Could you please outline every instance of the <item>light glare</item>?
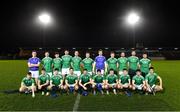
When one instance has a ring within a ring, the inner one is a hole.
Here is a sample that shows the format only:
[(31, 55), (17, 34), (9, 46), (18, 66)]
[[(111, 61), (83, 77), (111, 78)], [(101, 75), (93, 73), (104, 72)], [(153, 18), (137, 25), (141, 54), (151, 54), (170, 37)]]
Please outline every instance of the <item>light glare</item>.
[(133, 12), (134, 13), (130, 13), (127, 18), (127, 22), (132, 25), (134, 25), (138, 22), (140, 18), (137, 14)]

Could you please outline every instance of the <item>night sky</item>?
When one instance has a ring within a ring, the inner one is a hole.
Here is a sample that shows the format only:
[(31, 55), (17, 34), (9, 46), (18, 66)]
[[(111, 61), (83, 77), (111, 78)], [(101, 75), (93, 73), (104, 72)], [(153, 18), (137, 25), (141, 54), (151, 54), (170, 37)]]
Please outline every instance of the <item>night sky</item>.
[(132, 47), (132, 29), (124, 25), (124, 18), (130, 10), (135, 10), (141, 15), (142, 19), (141, 23), (138, 24), (135, 30), (136, 38), (136, 42), (140, 43), (144, 43), (144, 46), (149, 47), (179, 47), (180, 39), (180, 7), (177, 1), (173, 0), (106, 0), (82, 0), (84, 1), (76, 0), (5, 0), (0, 2), (1, 6), (1, 20), (0, 47), (40, 47), (43, 45), (42, 38), (43, 31), (41, 26), (35, 22), (36, 19), (39, 13), (46, 11), (50, 13), (53, 18), (53, 24), (46, 28), (44, 32), (45, 38), (45, 45), (43, 46), (50, 47), (105, 47)]

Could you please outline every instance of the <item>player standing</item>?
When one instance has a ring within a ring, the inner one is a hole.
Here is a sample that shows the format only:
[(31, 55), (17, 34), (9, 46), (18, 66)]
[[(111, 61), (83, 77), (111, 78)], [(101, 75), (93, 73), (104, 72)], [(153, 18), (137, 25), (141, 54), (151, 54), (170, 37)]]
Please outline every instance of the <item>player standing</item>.
[(86, 58), (82, 60), (83, 67), (85, 70), (86, 68), (88, 72), (91, 76), (92, 74), (92, 70), (94, 61), (90, 58), (90, 53), (88, 52), (86, 52)]
[(26, 94), (30, 92), (32, 92), (32, 96), (34, 99), (35, 95), (36, 87), (35, 86), (34, 79), (33, 81), (31, 74), (32, 76), (31, 72), (28, 72), (26, 77), (22, 79), (24, 80), (21, 81), (21, 86), (19, 90), (21, 92), (25, 92)]
[(99, 54), (95, 59), (95, 61), (93, 65), (93, 72), (96, 73), (97, 73), (97, 70), (100, 69), (101, 70), (101, 74), (105, 74), (107, 72), (107, 68), (106, 59), (103, 55), (103, 51), (101, 50), (99, 50), (98, 53)]
[(42, 95), (44, 95), (46, 92), (46, 96), (50, 95), (49, 94), (48, 90), (47, 89), (48, 85), (49, 87), (49, 82), (50, 78), (48, 74), (47, 75), (44, 68), (42, 68), (41, 73), (41, 74), (38, 78), (38, 89), (42, 91)]
[[(147, 74), (145, 78), (147, 90), (149, 93), (153, 93), (155, 96), (155, 92), (160, 91), (164, 90), (163, 89), (162, 85), (162, 81), (161, 77), (157, 75), (154, 71), (154, 68), (152, 67), (149, 68), (150, 72), (149, 70), (148, 76)], [(159, 85), (156, 85), (157, 81), (159, 81)]]
[(79, 78), (81, 74), (81, 72), (80, 67), (82, 59), (79, 57), (79, 52), (77, 51), (75, 51), (74, 54), (75, 55), (72, 59), (71, 63), (74, 70), (74, 74), (76, 74)]
[(62, 73), (63, 77), (68, 74), (69, 74), (69, 69), (71, 66), (72, 56), (69, 55), (69, 51), (67, 50), (65, 50), (64, 53), (65, 54), (61, 57), (62, 61)]
[(143, 57), (139, 62), (139, 67), (141, 70), (143, 78), (144, 77), (149, 73), (149, 69), (151, 66), (151, 60), (147, 58), (147, 53), (143, 53)]
[(46, 51), (45, 53), (45, 57), (43, 58), (41, 64), (42, 62), (43, 67), (46, 71), (46, 72), (51, 78), (52, 74), (52, 63), (53, 61), (51, 57), (49, 57), (49, 52)]
[(136, 53), (137, 52), (133, 51), (131, 53), (132, 56), (129, 57), (128, 60), (129, 74), (132, 80), (132, 77), (136, 75), (136, 71), (138, 68), (139, 59), (140, 58), (136, 57)]
[(119, 56), (117, 63), (118, 61), (118, 66), (117, 64), (118, 67), (119, 75), (123, 74), (123, 69), (127, 69), (127, 66), (128, 60), (125, 56), (125, 53), (123, 52), (122, 51), (120, 55), (122, 56), (120, 58)]
[(113, 69), (116, 75), (117, 69), (117, 59), (115, 58), (115, 54), (116, 53), (112, 52), (110, 53), (110, 57), (107, 61), (107, 65), (108, 71), (111, 69)]
[(32, 51), (32, 56), (33, 57), (29, 58), (28, 62), (29, 72), (31, 72), (32, 76), (32, 78), (35, 78), (36, 85), (38, 82), (39, 73), (40, 59), (35, 56), (37, 56), (37, 52), (36, 51)]
[(59, 73), (60, 74), (61, 74), (61, 70), (62, 60), (59, 56), (59, 53), (57, 52), (55, 52), (55, 58), (53, 60), (53, 69), (58, 69)]

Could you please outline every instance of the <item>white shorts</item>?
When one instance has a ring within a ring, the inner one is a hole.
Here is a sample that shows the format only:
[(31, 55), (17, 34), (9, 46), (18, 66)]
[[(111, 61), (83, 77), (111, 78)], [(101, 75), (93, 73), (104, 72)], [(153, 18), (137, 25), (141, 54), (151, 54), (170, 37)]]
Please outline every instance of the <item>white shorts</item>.
[(92, 71), (91, 71), (87, 73), (91, 74), (89, 75), (92, 75)]
[(123, 73), (123, 71), (119, 71), (119, 75), (122, 75)]
[(122, 84), (122, 87), (128, 87), (129, 85), (129, 83), (124, 83), (126, 84)]
[(75, 87), (75, 84), (69, 84), (69, 87)]
[(75, 74), (79, 77), (81, 75), (81, 71), (74, 71), (74, 75)]
[(53, 74), (52, 73), (52, 72), (47, 72), (47, 73), (51, 78)]
[[(104, 74), (104, 70), (102, 69), (101, 69), (101, 74), (105, 75)], [(96, 70), (96, 75), (97, 73), (97, 68)]]
[(138, 85), (135, 85), (135, 88), (139, 90), (142, 90), (143, 86), (142, 84)]
[(109, 87), (113, 87), (112, 88), (116, 87), (116, 83), (112, 83), (114, 84), (109, 84)]
[(28, 71), (31, 72), (32, 76), (32, 78), (38, 78), (39, 76), (39, 71)]
[(62, 68), (62, 73), (63, 75), (68, 74), (69, 74), (69, 68)]

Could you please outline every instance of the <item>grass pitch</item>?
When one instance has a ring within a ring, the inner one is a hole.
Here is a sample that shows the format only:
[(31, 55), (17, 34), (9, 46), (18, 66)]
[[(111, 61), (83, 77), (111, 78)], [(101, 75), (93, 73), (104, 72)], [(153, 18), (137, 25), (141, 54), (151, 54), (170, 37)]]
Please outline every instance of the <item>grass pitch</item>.
[[(81, 96), (78, 104), (77, 105), (77, 111), (117, 111), (123, 110), (121, 111), (136, 110), (149, 111), (153, 110), (162, 111), (168, 111), (173, 110), (175, 111), (180, 110), (180, 61), (152, 61), (154, 68), (155, 66), (155, 71), (162, 77), (163, 81), (164, 92), (155, 94), (157, 96), (150, 95), (146, 96), (144, 95), (142, 96), (138, 94), (134, 94), (130, 97), (123, 95), (118, 95), (116, 96), (112, 94), (108, 95), (110, 96), (105, 95), (103, 96), (98, 94), (95, 96), (91, 94), (85, 97)], [(71, 111), (73, 110), (76, 99), (77, 96), (71, 94), (66, 96), (65, 94), (58, 96), (60, 97), (54, 99), (49, 97), (43, 96), (39, 93), (37, 93), (35, 99), (32, 98), (31, 95), (26, 95), (17, 93), (13, 94), (7, 94), (3, 91), (10, 90), (17, 90), (19, 87), (22, 79), (26, 74), (27, 70), (27, 61), (21, 60), (0, 60), (0, 109), (1, 111), (5, 110), (10, 111), (17, 110), (21, 111), (22, 110), (26, 111), (29, 110), (36, 110), (41, 111), (46, 110), (57, 111), (55, 110), (64, 111)]]

